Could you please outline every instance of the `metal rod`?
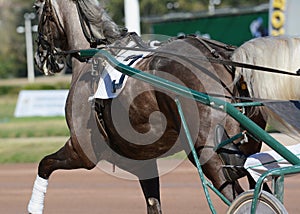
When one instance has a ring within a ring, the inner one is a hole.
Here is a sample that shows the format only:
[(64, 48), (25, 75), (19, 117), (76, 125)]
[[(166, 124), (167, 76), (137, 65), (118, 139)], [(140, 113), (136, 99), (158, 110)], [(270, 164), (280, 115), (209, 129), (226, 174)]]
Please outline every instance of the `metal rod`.
[(214, 151), (216, 151), (221, 148), (229, 144), (230, 143), (231, 143), (236, 140), (244, 136), (245, 132), (242, 132), (228, 139), (223, 141), (218, 145), (214, 148)]
[(192, 153), (196, 166), (197, 167), (199, 176), (201, 180), (202, 186), (210, 209), (213, 214), (216, 214), (216, 211), (212, 203), (210, 195), (207, 187), (204, 181), (206, 180), (203, 173), (201, 165), (194, 147), (192, 137), (191, 137), (189, 129), (184, 116), (180, 102), (178, 98), (175, 99), (175, 100), (178, 110), (181, 120), (183, 126), (187, 139), (188, 143)]
[(285, 167), (281, 168), (277, 168), (269, 170), (260, 176), (257, 182), (255, 187), (254, 192), (253, 198), (251, 206), (251, 214), (255, 214), (256, 212), (257, 205), (264, 181), (268, 176), (276, 177), (293, 174), (300, 173), (300, 165), (296, 165), (294, 166)]
[(96, 55), (103, 57), (114, 67), (121, 72), (127, 75), (140, 80), (148, 83), (155, 86), (172, 92), (178, 95), (192, 99), (216, 109), (224, 111), (234, 118), (238, 122), (251, 134), (264, 142), (283, 157), (293, 165), (300, 164), (300, 159), (266, 132), (255, 123), (239, 111), (231, 104), (227, 102), (220, 99), (216, 98), (210, 96), (186, 87), (151, 74), (143, 72), (139, 70), (125, 65), (121, 63), (110, 55), (107, 51), (103, 50), (98, 50)]
[[(235, 106), (225, 101), (221, 100), (183, 86), (159, 77), (141, 71), (134, 68), (132, 68), (120, 63), (105, 50), (98, 50), (98, 53), (94, 50), (91, 52), (96, 52), (100, 57), (104, 57), (107, 61), (119, 71), (127, 75), (155, 86), (164, 89), (181, 96), (189, 98), (211, 107), (227, 113), (243, 126), (250, 134), (264, 142), (289, 162), (295, 166), (270, 170), (262, 175), (259, 179), (255, 187), (254, 196), (251, 207), (251, 213), (254, 214), (256, 209), (258, 199), (261, 192), (263, 180), (268, 176), (281, 176), (287, 174), (297, 173), (300, 172), (300, 159), (261, 128), (255, 123), (235, 108)], [(183, 126), (194, 157), (206, 196), (208, 203), (213, 214), (215, 210), (212, 204), (207, 188), (207, 181), (205, 178), (195, 150), (193, 144), (182, 110), (179, 100), (177, 98), (176, 102)], [(80, 52), (80, 56), (87, 56), (87, 50)]]

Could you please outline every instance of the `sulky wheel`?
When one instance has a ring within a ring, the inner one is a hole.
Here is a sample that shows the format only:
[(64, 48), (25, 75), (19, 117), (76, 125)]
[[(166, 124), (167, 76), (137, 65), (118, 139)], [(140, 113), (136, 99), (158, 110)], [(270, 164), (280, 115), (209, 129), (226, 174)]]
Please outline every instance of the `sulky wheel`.
[[(263, 190), (259, 198), (256, 211), (257, 214), (263, 213), (264, 214), (286, 214), (288, 213), (282, 203), (273, 195)], [(227, 212), (227, 214), (250, 214), (251, 212), (251, 206), (254, 195), (254, 190), (250, 190), (243, 193), (233, 201)]]

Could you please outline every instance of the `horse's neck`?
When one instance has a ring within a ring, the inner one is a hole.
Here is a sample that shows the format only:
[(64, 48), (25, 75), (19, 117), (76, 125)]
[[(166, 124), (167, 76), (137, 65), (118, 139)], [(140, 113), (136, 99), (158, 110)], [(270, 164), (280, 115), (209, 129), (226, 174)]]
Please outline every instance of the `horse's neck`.
[[(85, 37), (81, 27), (79, 15), (76, 6), (74, 2), (70, 3), (69, 1), (58, 1), (60, 10), (65, 11), (69, 11), (70, 16), (63, 16), (62, 14), (63, 19), (62, 23), (64, 23), (64, 32), (66, 37), (66, 41), (68, 42), (66, 51), (77, 50), (86, 49), (90, 48), (90, 44), (89, 43)], [(83, 63), (74, 58), (73, 57), (71, 61), (72, 69), (72, 83), (76, 80), (80, 73), (83, 67), (87, 63)]]
[(83, 32), (79, 22), (79, 24), (77, 24), (79, 21), (79, 17), (75, 16), (77, 17), (72, 18), (76, 20), (72, 20), (67, 28), (67, 32), (66, 33), (68, 44), (68, 48), (69, 50), (73, 50), (86, 49), (90, 47), (90, 45), (83, 33)]
[[(80, 20), (80, 16), (78, 12), (78, 9), (75, 2), (71, 5), (64, 1), (59, 2), (61, 3), (60, 7), (65, 11), (67, 11), (63, 9), (67, 9), (71, 15), (63, 17), (65, 18), (64, 23), (68, 23), (65, 26), (65, 32), (67, 39), (68, 43), (68, 47), (66, 51), (72, 50), (89, 49), (91, 44), (90, 44), (84, 33), (84, 29), (82, 28), (82, 24)], [(97, 29), (99, 30), (99, 34), (101, 34), (107, 31), (108, 33), (112, 32), (112, 35), (109, 35), (109, 39), (107, 39), (111, 42), (116, 40), (119, 44), (118, 38), (119, 38), (121, 33), (119, 32), (118, 31), (116, 27), (117, 25), (113, 22), (109, 20), (111, 22), (107, 22), (106, 25), (103, 24), (103, 27), (106, 27), (106, 30), (102, 29)], [(75, 61), (73, 60), (73, 68), (80, 66), (81, 67), (83, 63), (74, 63)], [(73, 75), (77, 76), (80, 71), (80, 69), (73, 69)], [(103, 22), (102, 18), (98, 16), (99, 20), (99, 26), (101, 26), (101, 22)], [(104, 16), (106, 15), (105, 11), (98, 11), (103, 13), (103, 17), (104, 15), (103, 19), (107, 17)], [(110, 26), (111, 24), (111, 28), (114, 30), (110, 30)], [(93, 32), (89, 32), (90, 34)], [(94, 30), (93, 33), (95, 33)]]
[(72, 58), (72, 74), (71, 85), (76, 82), (79, 77), (85, 66), (87, 66), (87, 63), (85, 63), (81, 62), (74, 58)]

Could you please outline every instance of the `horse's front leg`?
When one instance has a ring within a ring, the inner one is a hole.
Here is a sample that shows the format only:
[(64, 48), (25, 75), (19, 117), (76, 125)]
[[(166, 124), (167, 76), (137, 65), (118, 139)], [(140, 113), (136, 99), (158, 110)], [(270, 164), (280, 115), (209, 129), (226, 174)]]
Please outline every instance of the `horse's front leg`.
[(47, 189), (48, 184), (48, 180), (52, 172), (58, 169), (74, 169), (81, 168), (90, 169), (94, 168), (95, 164), (90, 161), (85, 157), (84, 160), (80, 150), (79, 152), (74, 146), (70, 138), (62, 148), (56, 152), (52, 154), (45, 157), (40, 161), (38, 169), (38, 174), (34, 183), (32, 194), (28, 206), (28, 212), (34, 214), (39, 214), (43, 213), (44, 204), (44, 200)]

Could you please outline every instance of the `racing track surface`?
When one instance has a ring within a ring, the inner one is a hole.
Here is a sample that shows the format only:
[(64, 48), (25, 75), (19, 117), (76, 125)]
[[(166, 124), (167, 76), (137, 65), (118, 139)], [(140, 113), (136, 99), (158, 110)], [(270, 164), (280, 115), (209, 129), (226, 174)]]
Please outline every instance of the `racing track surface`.
[[(45, 210), (45, 214), (71, 214), (81, 213), (94, 214), (98, 213), (113, 214), (127, 213), (134, 214), (141, 214), (146, 213), (145, 204), (141, 190), (137, 181), (124, 180), (110, 175), (98, 169), (88, 171), (84, 170), (62, 171), (58, 171), (54, 173), (50, 179), (48, 191), (46, 197)], [(161, 178), (161, 194), (163, 214), (181, 214), (210, 213), (208, 206), (206, 202), (196, 169), (187, 161), (185, 161), (174, 170)], [(8, 164), (6, 165), (0, 165), (0, 213), (17, 214), (26, 213), (26, 206), (31, 194), (32, 185), (36, 175), (37, 168), (37, 164)], [(300, 213), (299, 197), (300, 193), (299, 189), (300, 185), (298, 180), (300, 175), (285, 178), (285, 205), (290, 214)], [(227, 208), (217, 197), (215, 194), (212, 194), (213, 201), (217, 208), (218, 213), (225, 213)], [(244, 187), (246, 181), (242, 181)]]

